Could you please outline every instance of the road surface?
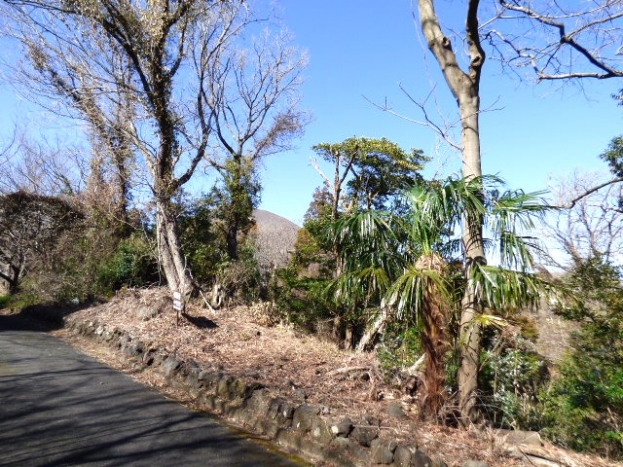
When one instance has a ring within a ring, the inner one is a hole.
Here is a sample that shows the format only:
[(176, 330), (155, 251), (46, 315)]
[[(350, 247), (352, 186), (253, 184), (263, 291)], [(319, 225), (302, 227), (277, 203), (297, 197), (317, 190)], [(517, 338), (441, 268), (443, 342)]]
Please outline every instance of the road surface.
[(267, 450), (259, 444), (235, 433), (207, 416), (190, 411), (132, 380), (126, 375), (111, 369), (76, 351), (62, 341), (47, 334), (26, 329), (14, 318), (0, 316), (0, 466), (88, 466), (211, 467), (260, 466), (291, 467), (304, 465)]

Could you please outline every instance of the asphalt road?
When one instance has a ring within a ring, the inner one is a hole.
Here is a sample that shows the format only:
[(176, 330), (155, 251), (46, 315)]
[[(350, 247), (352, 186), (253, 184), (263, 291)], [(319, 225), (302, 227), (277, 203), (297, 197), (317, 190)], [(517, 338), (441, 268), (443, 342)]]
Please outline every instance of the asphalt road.
[(207, 416), (190, 411), (132, 380), (128, 376), (111, 369), (76, 351), (62, 341), (44, 333), (25, 329), (18, 321), (0, 316), (0, 466), (147, 466), (151, 467), (240, 466), (298, 466), (302, 465), (265, 449), (259, 444), (235, 433)]

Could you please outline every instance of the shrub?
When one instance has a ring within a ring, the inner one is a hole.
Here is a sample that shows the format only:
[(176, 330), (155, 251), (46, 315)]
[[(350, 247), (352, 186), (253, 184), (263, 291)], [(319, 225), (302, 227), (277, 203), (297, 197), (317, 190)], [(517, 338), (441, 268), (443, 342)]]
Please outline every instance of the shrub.
[(488, 418), (497, 426), (505, 428), (537, 430), (541, 428), (542, 422), (538, 394), (549, 379), (549, 372), (546, 362), (543, 357), (524, 348), (505, 348), (500, 352), (484, 351), (482, 370), (480, 376), (480, 386), (483, 392), (483, 407)]
[(394, 320), (389, 322), (383, 336), (377, 351), (380, 363), (385, 375), (388, 379), (405, 369), (413, 365), (423, 354), (421, 343), (421, 332), (415, 324), (410, 325), (407, 323)]
[(311, 278), (299, 278), (295, 269), (287, 268), (278, 271), (276, 279), (271, 287), (271, 292), (279, 310), (287, 317), (288, 321), (295, 325), (310, 331), (317, 331), (322, 327), (321, 323), (332, 321), (333, 315), (327, 302), (324, 292), (330, 280), (325, 279)]
[(250, 246), (244, 245), (239, 252), (239, 259), (231, 262), (224, 262), (219, 265), (220, 270), (217, 274), (217, 282), (221, 287), (224, 293), (235, 305), (248, 304), (267, 299), (268, 295), (268, 278), (262, 276), (257, 260), (255, 258), (253, 250)]
[(12, 297), (10, 295), (6, 295), (4, 296), (0, 296), (0, 309), (2, 309), (6, 307), (9, 303), (10, 302)]
[(569, 279), (585, 300), (567, 310), (565, 315), (581, 322), (582, 328), (572, 336), (572, 351), (560, 367), (558, 377), (543, 395), (547, 426), (543, 431), (546, 436), (558, 443), (577, 450), (593, 452), (623, 460), (623, 433), (621, 429), (623, 422), (623, 289), (620, 282), (620, 271), (596, 257), (577, 264)]
[(153, 246), (141, 235), (137, 234), (119, 242), (113, 254), (102, 263), (97, 270), (97, 279), (98, 291), (108, 296), (123, 286), (135, 287), (150, 284), (158, 281), (158, 267)]

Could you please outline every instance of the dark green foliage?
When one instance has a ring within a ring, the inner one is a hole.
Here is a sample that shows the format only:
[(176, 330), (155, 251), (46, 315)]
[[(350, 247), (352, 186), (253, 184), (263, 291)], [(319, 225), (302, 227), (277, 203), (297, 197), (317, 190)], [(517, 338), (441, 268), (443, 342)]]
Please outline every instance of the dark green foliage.
[(0, 296), (0, 309), (2, 309), (6, 307), (9, 303), (11, 301), (11, 297), (10, 295), (6, 295), (4, 296)]
[(335, 269), (335, 255), (326, 247), (324, 237), (318, 237), (308, 230), (307, 227), (302, 227), (297, 234), (297, 239), (294, 246), (294, 253), (291, 258), (291, 267), (301, 271), (312, 271), (310, 275), (327, 278), (332, 276)]
[(619, 136), (612, 139), (606, 151), (600, 155), (601, 159), (608, 163), (611, 171), (615, 176), (619, 177), (623, 177), (623, 136)]
[[(233, 303), (246, 304), (266, 298), (269, 278), (262, 275), (252, 247), (244, 240), (244, 236), (253, 224), (252, 214), (254, 203), (246, 205), (236, 214), (230, 211), (237, 209), (231, 205), (230, 193), (215, 187), (211, 193), (198, 199), (187, 201), (179, 218), (182, 246), (194, 278), (200, 285), (207, 286), (217, 283), (221, 288), (221, 292)], [(229, 233), (233, 221), (237, 226), (237, 240), (235, 244), (235, 260), (231, 257)], [(237, 193), (244, 198), (244, 192)], [(241, 219), (236, 220), (239, 214)]]
[(486, 351), (482, 354), (481, 371), (479, 378), (479, 387), (482, 392), (482, 405), (487, 417), (496, 426), (504, 428), (538, 430), (541, 426), (541, 417), (539, 413), (538, 396), (539, 392), (549, 379), (549, 372), (546, 361), (538, 354), (519, 346)]
[(194, 277), (200, 284), (211, 284), (227, 259), (225, 239), (214, 226), (216, 213), (211, 203), (212, 199), (208, 196), (188, 202), (179, 218), (179, 223), (181, 234), (182, 247)]
[(323, 160), (335, 164), (337, 170), (343, 170), (338, 183), (339, 187), (333, 186), (339, 196), (341, 189), (341, 183), (346, 182), (345, 196), (357, 207), (364, 210), (379, 209), (383, 210), (397, 208), (401, 192), (411, 187), (422, 179), (419, 172), (428, 159), (421, 150), (414, 149), (407, 151), (385, 138), (377, 139), (361, 137), (351, 137), (340, 143), (331, 144), (327, 143), (317, 145), (312, 148)]
[(354, 161), (352, 172), (354, 177), (347, 182), (348, 196), (356, 200), (366, 209), (381, 209), (398, 210), (401, 198), (399, 195), (405, 191), (423, 180), (419, 172), (423, 167), (423, 163), (430, 160), (423, 155), (423, 151), (414, 149), (408, 152), (403, 150), (397, 145), (384, 138), (380, 140), (373, 140), (366, 138), (361, 138), (357, 140), (350, 139), (345, 142), (354, 145), (360, 156)]
[(278, 271), (276, 280), (272, 288), (272, 293), (276, 298), (276, 303), (279, 309), (286, 314), (288, 320), (295, 325), (310, 331), (316, 331), (323, 327), (318, 323), (329, 322), (333, 317), (331, 307), (327, 300), (325, 291), (329, 282), (327, 279), (317, 278), (300, 278), (295, 268), (288, 268)]
[(253, 211), (259, 204), (261, 192), (261, 184), (256, 171), (253, 160), (240, 156), (227, 160), (219, 170), (222, 177), (221, 183), (213, 188), (206, 201), (213, 211), (214, 226), (218, 228), (225, 239), (227, 252), (229, 259), (234, 260), (238, 259), (238, 248), (239, 236), (247, 233), (254, 223), (252, 215)]
[(123, 286), (136, 287), (159, 282), (158, 267), (155, 255), (155, 246), (149, 242), (145, 232), (135, 232), (126, 238), (115, 237), (115, 231), (107, 224), (91, 218), (63, 234), (54, 248), (50, 250), (45, 258), (41, 258), (41, 264), (24, 283), (24, 292), (39, 296), (41, 302), (78, 300), (83, 301), (99, 297), (107, 297)]
[(159, 279), (157, 262), (154, 247), (143, 237), (138, 233), (119, 242), (114, 253), (101, 264), (97, 271), (97, 283), (101, 294), (108, 295), (124, 286), (133, 287), (139, 287), (150, 284), (157, 283)]
[(560, 368), (560, 376), (545, 394), (545, 406), (548, 426), (543, 432), (554, 441), (578, 450), (593, 452), (623, 460), (623, 433), (621, 429), (623, 422), (623, 289), (620, 282), (620, 271), (603, 261), (597, 256), (576, 265), (570, 279), (586, 299), (567, 312), (567, 316), (580, 321), (581, 327), (572, 340), (573, 350)]
[(421, 344), (421, 331), (415, 322), (410, 324), (399, 320), (392, 320), (388, 324), (383, 336), (381, 343), (378, 349), (378, 356), (386, 378), (390, 378), (399, 373), (405, 368), (412, 366), (423, 352)]

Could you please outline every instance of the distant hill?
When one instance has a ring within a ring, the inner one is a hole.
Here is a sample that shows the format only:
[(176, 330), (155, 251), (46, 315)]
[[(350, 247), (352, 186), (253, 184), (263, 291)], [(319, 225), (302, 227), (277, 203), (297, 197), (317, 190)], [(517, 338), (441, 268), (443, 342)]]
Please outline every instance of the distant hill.
[(255, 245), (257, 255), (261, 268), (270, 269), (274, 267), (285, 267), (289, 262), (297, 237), (299, 226), (285, 218), (265, 210), (255, 210), (253, 214), (256, 224), (250, 232), (250, 236)]

